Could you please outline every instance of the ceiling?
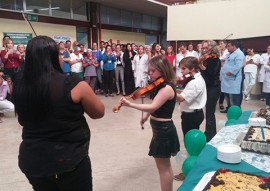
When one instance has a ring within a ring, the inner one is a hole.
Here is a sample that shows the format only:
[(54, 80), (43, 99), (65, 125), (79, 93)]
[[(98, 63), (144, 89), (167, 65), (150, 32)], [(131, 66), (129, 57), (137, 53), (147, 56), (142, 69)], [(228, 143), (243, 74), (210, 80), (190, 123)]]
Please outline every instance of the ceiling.
[(154, 3), (146, 0), (85, 0), (85, 2), (94, 2), (102, 4), (106, 6), (108, 6), (122, 9), (131, 11), (136, 12), (147, 14), (153, 16), (161, 17), (163, 18), (167, 17), (167, 7), (163, 5)]

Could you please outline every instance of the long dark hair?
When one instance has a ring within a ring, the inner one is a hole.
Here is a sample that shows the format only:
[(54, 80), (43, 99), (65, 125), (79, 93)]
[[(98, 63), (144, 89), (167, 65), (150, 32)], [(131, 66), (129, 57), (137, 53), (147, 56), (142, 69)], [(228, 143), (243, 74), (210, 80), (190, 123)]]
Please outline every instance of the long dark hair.
[(37, 36), (28, 42), (26, 50), (25, 65), (22, 76), (22, 79), (15, 84), (14, 91), (14, 96), (15, 110), (21, 120), (26, 121), (31, 121), (44, 119), (48, 116), (52, 109), (51, 97), (50, 86), (52, 73), (57, 72), (63, 73), (59, 64), (59, 54), (58, 47), (55, 41), (49, 37), (45, 36)]

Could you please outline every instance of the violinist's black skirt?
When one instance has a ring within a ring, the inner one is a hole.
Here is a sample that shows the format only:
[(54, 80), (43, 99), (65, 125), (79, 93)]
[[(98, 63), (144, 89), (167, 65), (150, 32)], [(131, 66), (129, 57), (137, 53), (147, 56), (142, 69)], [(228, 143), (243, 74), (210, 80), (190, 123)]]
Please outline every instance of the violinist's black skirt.
[(152, 156), (155, 158), (170, 158), (171, 156), (175, 156), (180, 149), (180, 144), (177, 133), (176, 128), (172, 120), (164, 122), (156, 121), (152, 119), (150, 119), (150, 123), (152, 127), (153, 135), (149, 148), (150, 148), (149, 154), (147, 155)]

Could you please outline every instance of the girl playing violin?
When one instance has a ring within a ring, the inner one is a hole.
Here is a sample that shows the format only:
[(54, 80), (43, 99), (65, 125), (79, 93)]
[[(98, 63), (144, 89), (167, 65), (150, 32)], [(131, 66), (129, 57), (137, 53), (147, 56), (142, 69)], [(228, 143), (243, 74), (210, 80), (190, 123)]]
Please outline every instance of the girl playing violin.
[(204, 59), (199, 64), (201, 72), (206, 84), (207, 94), (206, 111), (205, 109), (206, 115), (206, 121), (205, 134), (207, 139), (207, 143), (209, 141), (215, 136), (216, 132), (216, 124), (215, 111), (217, 102), (219, 98), (221, 92), (220, 77), (221, 62), (219, 58), (219, 50), (218, 46), (216, 42), (212, 40), (206, 40), (202, 42), (202, 51)]
[(162, 77), (164, 78), (164, 82), (157, 86), (151, 94), (152, 103), (148, 104), (140, 104), (132, 103), (124, 97), (121, 98), (120, 101), (122, 105), (139, 110), (145, 112), (141, 121), (141, 126), (146, 122), (150, 115), (150, 122), (153, 132), (153, 136), (151, 141), (150, 146), (149, 156), (153, 156), (155, 160), (158, 171), (159, 172), (161, 189), (163, 191), (173, 191), (173, 174), (170, 161), (170, 156), (175, 156), (180, 149), (180, 145), (176, 129), (174, 124), (172, 120), (172, 113), (173, 113), (176, 101), (175, 78), (174, 72), (168, 60), (163, 56), (154, 56), (149, 62), (149, 74), (150, 78), (154, 81)]

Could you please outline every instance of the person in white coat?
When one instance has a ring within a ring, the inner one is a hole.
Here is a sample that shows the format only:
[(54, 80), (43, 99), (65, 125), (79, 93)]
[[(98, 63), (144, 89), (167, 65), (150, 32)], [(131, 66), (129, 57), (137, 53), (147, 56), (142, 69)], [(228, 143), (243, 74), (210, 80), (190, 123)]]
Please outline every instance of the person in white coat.
[(261, 90), (262, 92), (261, 99), (259, 100), (264, 101), (265, 101), (265, 96), (262, 90), (264, 80), (265, 76), (265, 72), (266, 74), (264, 66), (265, 65), (269, 62), (270, 56), (270, 46), (268, 46), (267, 51), (266, 53), (261, 54), (260, 65), (260, 69), (258, 75), (258, 81), (261, 85)]
[(267, 49), (267, 54), (266, 52), (263, 56), (262, 54), (263, 60), (262, 58), (264, 65), (263, 64), (265, 72), (263, 83), (263, 90), (261, 90), (265, 93), (266, 103), (267, 106), (270, 106), (270, 44)]
[(248, 55), (246, 57), (246, 63), (244, 67), (244, 73), (245, 75), (243, 93), (245, 98), (243, 98), (247, 101), (250, 100), (250, 93), (253, 86), (255, 85), (257, 76), (257, 69), (260, 64), (260, 56), (259, 54), (255, 54), (253, 49), (252, 48), (248, 48), (247, 51)]
[(136, 88), (140, 87), (144, 87), (146, 84), (148, 80), (148, 57), (145, 53), (144, 50), (144, 46), (140, 45), (138, 48), (138, 54), (136, 54), (133, 60), (134, 75), (135, 81), (135, 86)]

